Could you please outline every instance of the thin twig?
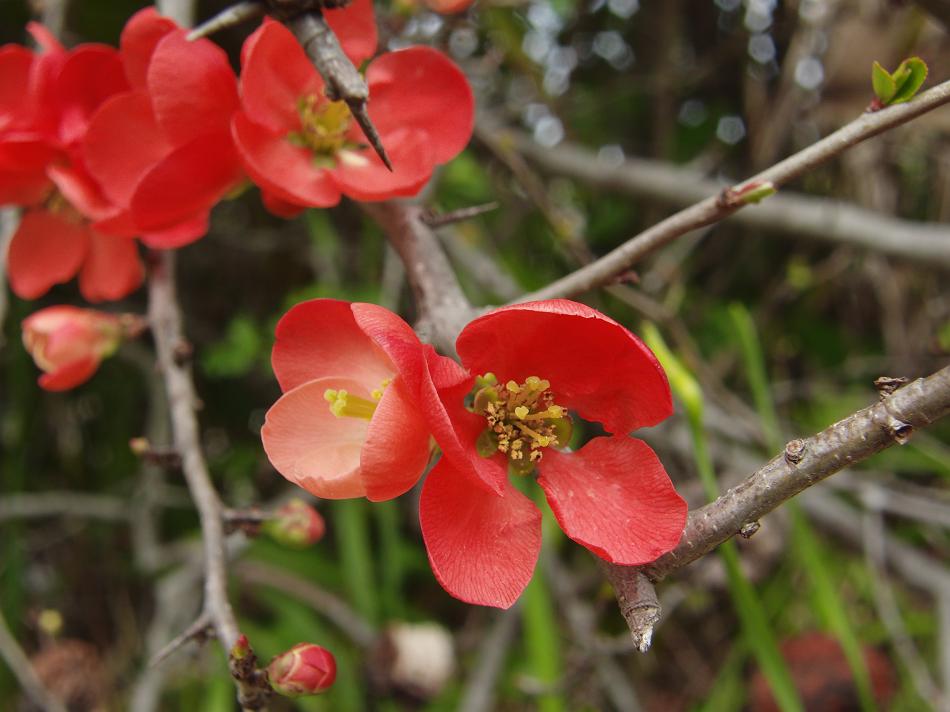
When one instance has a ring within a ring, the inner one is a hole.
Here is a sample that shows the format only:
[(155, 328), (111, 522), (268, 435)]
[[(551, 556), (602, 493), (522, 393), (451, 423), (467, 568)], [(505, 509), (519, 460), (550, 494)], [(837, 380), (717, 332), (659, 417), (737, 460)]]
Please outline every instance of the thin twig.
[[(217, 638), (226, 651), (230, 651), (238, 639), (239, 631), (227, 594), (227, 580), (223, 508), (217, 493), (212, 484), (201, 447), (199, 429), (195, 410), (196, 396), (189, 368), (181, 362), (180, 356), (185, 350), (181, 316), (177, 301), (174, 274), (175, 253), (168, 251), (151, 253), (151, 272), (149, 282), (149, 319), (156, 346), (159, 368), (166, 385), (175, 446), (182, 458), (182, 470), (199, 515), (205, 559), (205, 576), (203, 612), (211, 619)], [(245, 690), (237, 680), (239, 699), (244, 704), (244, 693), (256, 700), (257, 690)]]
[(106, 495), (97, 495), (80, 492), (51, 492), (37, 493), (7, 494), (0, 502), (0, 522), (18, 519), (33, 519), (51, 517), (72, 517), (110, 521), (126, 521), (129, 517), (128, 503), (119, 498)]
[(496, 614), (495, 622), (487, 635), (483, 638), (475, 668), (466, 684), (457, 708), (459, 712), (489, 712), (495, 708), (495, 693), (499, 676), (503, 670), (504, 663), (514, 641), (521, 615), (520, 605), (517, 603), (509, 609)]
[(66, 712), (66, 707), (48, 691), (38, 677), (30, 662), (11, 633), (0, 609), (0, 656), (7, 665), (28, 697), (47, 712)]
[(307, 604), (331, 621), (361, 648), (368, 649), (377, 641), (377, 635), (372, 626), (355, 612), (346, 602), (311, 582), (300, 578), (278, 567), (256, 562), (244, 561), (235, 566), (235, 574), (243, 583), (274, 588)]
[(156, 667), (185, 644), (192, 641), (202, 642), (212, 630), (213, 626), (210, 615), (204, 611), (190, 626), (170, 641), (149, 660), (149, 667)]
[[(746, 206), (740, 197), (748, 187), (770, 183), (777, 188), (841, 153), (853, 145), (911, 120), (950, 102), (950, 82), (945, 82), (922, 94), (913, 101), (863, 115), (829, 136), (745, 181), (731, 190), (712, 195), (664, 220), (629, 240), (600, 259), (532, 293), (524, 295), (519, 302), (573, 296), (607, 283), (616, 275), (647, 255), (676, 238), (699, 227), (722, 220)], [(933, 255), (941, 254), (944, 264), (950, 264), (950, 252), (947, 248), (939, 252), (935, 241), (928, 241), (928, 259), (939, 259)], [(539, 158), (541, 149), (535, 149), (525, 141), (521, 149), (534, 152), (534, 158)], [(913, 244), (905, 246), (905, 255), (914, 252)], [(592, 170), (603, 171), (602, 167), (591, 162)], [(546, 155), (556, 155), (545, 148)], [(769, 203), (767, 198), (761, 209)], [(890, 244), (901, 240), (891, 239)]]
[[(732, 488), (713, 502), (690, 513), (683, 536), (675, 549), (642, 569), (653, 581), (659, 580), (707, 553), (739, 532), (744, 524), (757, 520), (792, 497), (825, 478), (888, 447), (905, 442), (915, 428), (923, 428), (950, 414), (950, 365), (928, 377), (917, 379), (871, 406), (857, 412), (809, 438), (794, 440), (787, 445), (784, 451), (739, 485)], [(608, 565), (608, 570), (625, 568)]]
[(496, 210), (499, 205), (497, 201), (493, 201), (488, 203), (454, 210), (447, 213), (442, 213), (426, 212), (421, 217), (422, 221), (431, 228), (435, 229), (458, 222), (469, 220), (480, 215)]
[(226, 8), (191, 31), (186, 37), (190, 42), (210, 35), (222, 30), (263, 16), (266, 12), (266, 7), (262, 1), (254, 0), (244, 0)]

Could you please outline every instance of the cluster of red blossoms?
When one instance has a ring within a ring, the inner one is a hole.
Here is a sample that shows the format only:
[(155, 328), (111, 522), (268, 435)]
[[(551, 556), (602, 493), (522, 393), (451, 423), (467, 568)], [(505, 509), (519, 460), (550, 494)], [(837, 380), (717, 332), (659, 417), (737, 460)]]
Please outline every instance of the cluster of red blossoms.
[[(184, 30), (149, 7), (132, 16), (123, 31), (119, 49), (93, 43), (67, 50), (39, 24), (28, 26), (40, 50), (13, 45), (0, 46), (0, 205), (21, 205), (25, 210), (9, 249), (8, 270), (11, 287), (20, 298), (33, 299), (78, 275), (80, 293), (90, 302), (120, 299), (138, 287), (145, 276), (135, 240), (155, 249), (177, 248), (206, 235), (211, 207), (250, 179), (260, 186), (265, 205), (276, 214), (290, 217), (305, 208), (334, 206), (343, 195), (366, 202), (416, 194), (440, 165), (461, 152), (471, 135), (474, 111), (472, 92), (463, 74), (444, 54), (420, 46), (380, 55), (371, 62), (365, 76), (372, 95), (367, 109), (391, 158), (392, 173), (382, 165), (343, 102), (328, 100), (320, 77), (293, 36), (281, 24), (268, 20), (244, 42), (240, 81), (222, 50), (207, 40), (188, 41)], [(346, 53), (357, 66), (376, 55), (377, 33), (371, 0), (355, 0), (349, 7), (325, 12)], [(82, 382), (57, 380), (65, 388)]]
[[(413, 488), (429, 462), (433, 438), (443, 453), (423, 484), (420, 506), (421, 527), (433, 572), (446, 591), (463, 601), (506, 608), (514, 603), (532, 576), (541, 543), (541, 512), (513, 481), (534, 475), (565, 534), (606, 561), (624, 565), (644, 565), (674, 548), (683, 532), (687, 508), (652, 449), (627, 433), (659, 422), (673, 413), (669, 385), (660, 364), (644, 344), (621, 325), (587, 306), (560, 299), (499, 308), (469, 323), (455, 343), (462, 365), (435, 353), (398, 316), (377, 305), (315, 300), (295, 306), (278, 322), (272, 364), (284, 394), (268, 412), (261, 438), (272, 464), (283, 476), (319, 497), (389, 500)], [(593, 438), (574, 453), (569, 449), (575, 418), (598, 423), (608, 435)]]

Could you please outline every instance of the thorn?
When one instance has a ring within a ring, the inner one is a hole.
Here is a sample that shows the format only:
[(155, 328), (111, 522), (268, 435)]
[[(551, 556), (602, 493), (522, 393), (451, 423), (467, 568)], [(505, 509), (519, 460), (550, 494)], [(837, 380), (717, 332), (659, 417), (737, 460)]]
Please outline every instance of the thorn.
[(244, 0), (226, 8), (219, 13), (197, 27), (187, 35), (187, 40), (192, 41), (208, 36), (216, 32), (264, 15), (266, 10), (265, 5), (257, 0)]
[(366, 109), (366, 102), (363, 98), (356, 100), (347, 100), (347, 104), (353, 116), (363, 131), (370, 144), (389, 171), (393, 172), (393, 167), (382, 143), (378, 133), (370, 118)]
[(421, 219), (423, 223), (432, 228), (436, 228), (473, 218), (477, 216), (497, 209), (499, 204), (495, 201), (489, 203), (463, 208), (445, 213), (441, 214), (430, 212), (423, 215)]

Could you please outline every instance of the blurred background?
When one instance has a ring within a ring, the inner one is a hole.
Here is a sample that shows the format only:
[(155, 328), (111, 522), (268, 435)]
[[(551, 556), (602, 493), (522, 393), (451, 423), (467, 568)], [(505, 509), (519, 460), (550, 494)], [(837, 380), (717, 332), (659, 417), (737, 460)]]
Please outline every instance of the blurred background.
[[(775, 639), (806, 710), (927, 710), (950, 706), (950, 428), (945, 422), (835, 477), (764, 520), (756, 536), (738, 543), (744, 577), (765, 614), (763, 628), (752, 628), (735, 613), (745, 600), (718, 555), (707, 556), (658, 587), (664, 614), (649, 654), (636, 653), (595, 559), (550, 526), (536, 577), (517, 607), (505, 613), (461, 604), (442, 591), (429, 570), (418, 527), (417, 493), (381, 504), (353, 501), (315, 503), (327, 521), (327, 538), (304, 552), (234, 534), (231, 596), (242, 627), (264, 661), (303, 639), (320, 643), (337, 655), (336, 687), (319, 699), (274, 701), (274, 710), (778, 710), (763, 676), (763, 640)], [(430, 43), (463, 66), (476, 92), (479, 117), (469, 149), (441, 170), (419, 199), (440, 212), (496, 201), (496, 210), (438, 232), (473, 304), (498, 304), (545, 285), (716, 189), (717, 181), (738, 181), (821, 138), (861, 114), (871, 100), (870, 70), (873, 59), (890, 69), (912, 54), (929, 63), (928, 87), (948, 78), (948, 0), (666, 0), (481, 0), (460, 15), (438, 15), (411, 0), (376, 5), (383, 48)], [(872, 381), (879, 376), (924, 377), (946, 364), (950, 353), (950, 265), (900, 252), (922, 230), (950, 239), (950, 111), (946, 107), (854, 148), (767, 201), (776, 211), (758, 219), (749, 212), (681, 238), (584, 300), (641, 334), (649, 321), (702, 386), (704, 429), (690, 428), (683, 412), (644, 434), (692, 507), (703, 503), (696, 443), (706, 441), (722, 489), (753, 472), (792, 438), (809, 435), (878, 399)], [(22, 318), (46, 304), (82, 303), (73, 282), (31, 303), (6, 293), (0, 352), (0, 609), (46, 685), (78, 710), (233, 710), (234, 690), (218, 645), (188, 646), (154, 669), (148, 658), (193, 621), (202, 602), (198, 521), (179, 472), (140, 461), (128, 447), (134, 436), (168, 444), (167, 410), (147, 335), (104, 363), (92, 381), (68, 393), (46, 393), (36, 386), (37, 370), (19, 342)], [(412, 319), (413, 306), (400, 264), (371, 220), (350, 202), (285, 221), (266, 214), (254, 189), (218, 206), (209, 236), (179, 251), (179, 288), (194, 359), (205, 450), (216, 485), (227, 505), (270, 507), (294, 493), (263, 456), (259, 435), (264, 413), (280, 394), (269, 364), (274, 324), (293, 303), (320, 296), (381, 303)], [(143, 3), (130, 0), (0, 0), (0, 43), (26, 43), (25, 24), (46, 14), (67, 46), (89, 41), (116, 44), (123, 24)], [(28, 709), (9, 671), (0, 664), (0, 711)], [(236, 62), (249, 25), (214, 36)], [(144, 289), (107, 310), (145, 312)], [(208, 18), (228, 3), (198, 2), (198, 19)], [(639, 180), (617, 178), (626, 166)], [(898, 248), (880, 248), (897, 234)]]

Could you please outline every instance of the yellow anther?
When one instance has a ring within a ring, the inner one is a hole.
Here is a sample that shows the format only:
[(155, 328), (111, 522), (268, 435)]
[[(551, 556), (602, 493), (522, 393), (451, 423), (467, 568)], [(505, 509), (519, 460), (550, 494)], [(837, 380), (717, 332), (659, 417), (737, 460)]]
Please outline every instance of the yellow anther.
[(370, 420), (374, 414), (377, 404), (367, 399), (349, 394), (346, 390), (327, 389), (324, 393), (324, 397), (329, 403), (330, 411), (337, 417), (355, 417)]
[(519, 406), (514, 409), (514, 412), (517, 418), (523, 420), (527, 418), (530, 411), (528, 407), (524, 406)]
[(511, 393), (518, 394), (521, 390), (521, 388), (515, 381), (511, 380), (506, 383), (506, 390)]

